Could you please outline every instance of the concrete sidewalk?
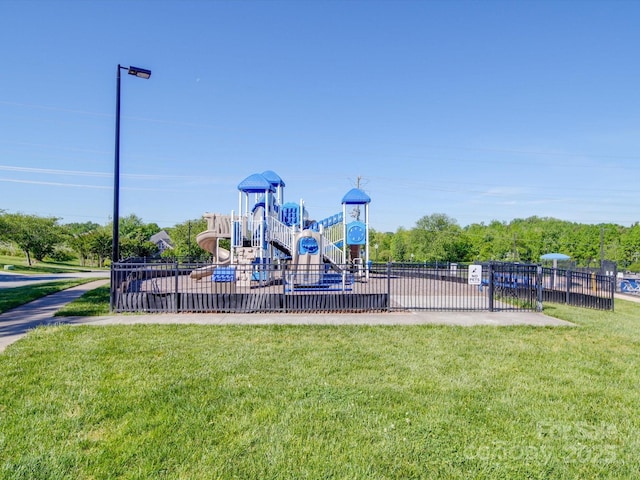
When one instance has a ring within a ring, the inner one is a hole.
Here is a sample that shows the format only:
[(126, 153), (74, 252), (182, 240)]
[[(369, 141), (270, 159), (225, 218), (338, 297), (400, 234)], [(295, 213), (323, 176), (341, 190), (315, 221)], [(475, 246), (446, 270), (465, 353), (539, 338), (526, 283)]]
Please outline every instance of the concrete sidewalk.
[(550, 317), (541, 313), (529, 312), (442, 312), (429, 311), (349, 314), (285, 314), (281, 313), (233, 314), (196, 314), (190, 313), (172, 314), (115, 315), (87, 317), (54, 317), (55, 312), (68, 303), (78, 298), (88, 291), (108, 283), (108, 279), (102, 279), (47, 296), (4, 313), (0, 315), (0, 352), (34, 328), (41, 325), (64, 324), (79, 325), (150, 324), (199, 324), (222, 325), (228, 324), (251, 325), (281, 324), (294, 325), (431, 325), (476, 326), (482, 325), (499, 326), (575, 326), (575, 324)]
[(0, 353), (10, 344), (18, 340), (30, 330), (38, 326), (54, 323), (61, 323), (59, 319), (63, 319), (66, 317), (54, 317), (55, 312), (64, 306), (80, 297), (85, 293), (91, 290), (108, 283), (109, 279), (103, 279), (77, 286), (41, 298), (29, 303), (0, 314)]
[(163, 324), (260, 325), (276, 324), (285, 325), (423, 325), (478, 326), (482, 325), (501, 326), (527, 325), (534, 326), (575, 326), (575, 324), (533, 312), (444, 312), (422, 311), (416, 312), (367, 313), (352, 314), (348, 313), (323, 313), (315, 314), (271, 313), (237, 314), (233, 313), (211, 314), (195, 314), (189, 313), (171, 314), (120, 315), (96, 317), (67, 317), (63, 323), (100, 325), (117, 324)]
[(25, 274), (17, 272), (7, 271), (0, 271), (0, 289), (7, 288), (11, 288), (30, 285), (64, 279), (89, 278), (110, 278), (110, 272), (102, 270), (97, 271), (92, 271), (48, 274), (44, 273), (36, 274)]

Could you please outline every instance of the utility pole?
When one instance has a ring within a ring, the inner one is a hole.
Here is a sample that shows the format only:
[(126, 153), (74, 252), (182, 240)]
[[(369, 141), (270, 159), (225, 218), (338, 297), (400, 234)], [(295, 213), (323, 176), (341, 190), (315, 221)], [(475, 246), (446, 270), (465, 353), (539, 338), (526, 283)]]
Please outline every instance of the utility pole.
[[(360, 219), (360, 208), (361, 207), (357, 206), (352, 210), (352, 217), (356, 219), (358, 222)], [(357, 176), (356, 181), (356, 188), (360, 189), (360, 184), (363, 177), (361, 176)]]
[(600, 266), (601, 272), (603, 271), (604, 253), (604, 227), (601, 227), (600, 234)]
[(190, 263), (191, 259), (191, 222), (189, 219), (188, 226), (188, 260)]

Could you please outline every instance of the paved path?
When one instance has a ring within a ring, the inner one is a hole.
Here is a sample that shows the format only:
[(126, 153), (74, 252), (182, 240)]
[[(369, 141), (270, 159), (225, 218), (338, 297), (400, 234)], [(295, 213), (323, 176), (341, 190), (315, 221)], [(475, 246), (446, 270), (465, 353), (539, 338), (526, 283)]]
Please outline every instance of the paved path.
[(64, 279), (81, 278), (109, 278), (111, 272), (103, 270), (98, 271), (76, 272), (53, 274), (48, 274), (44, 273), (38, 274), (24, 274), (16, 272), (6, 271), (0, 271), (0, 289), (5, 288), (11, 288)]
[(521, 325), (544, 326), (575, 326), (574, 324), (534, 312), (434, 312), (430, 311), (356, 314), (194, 314), (187, 313), (179, 314), (115, 315), (88, 317), (54, 317), (55, 312), (68, 303), (78, 298), (86, 292), (107, 283), (109, 279), (102, 279), (81, 285), (48, 296), (4, 313), (0, 315), (0, 353), (12, 343), (18, 340), (30, 330), (41, 325), (64, 324), (79, 325), (83, 324), (98, 325), (125, 324), (210, 324), (214, 325), (233, 324), (255, 325), (276, 324), (317, 325), (418, 325), (422, 324), (462, 326), (490, 325), (495, 326)]
[(67, 304), (75, 300), (88, 291), (108, 283), (109, 279), (101, 279), (96, 281), (73, 287), (41, 298), (29, 303), (0, 314), (0, 353), (10, 344), (18, 340), (30, 330), (40, 325), (45, 325), (55, 323), (61, 323), (59, 319), (63, 319), (66, 317), (54, 317), (55, 312)]
[(640, 295), (628, 294), (618, 293), (614, 293), (615, 299), (619, 299), (631, 301), (636, 303), (640, 303)]

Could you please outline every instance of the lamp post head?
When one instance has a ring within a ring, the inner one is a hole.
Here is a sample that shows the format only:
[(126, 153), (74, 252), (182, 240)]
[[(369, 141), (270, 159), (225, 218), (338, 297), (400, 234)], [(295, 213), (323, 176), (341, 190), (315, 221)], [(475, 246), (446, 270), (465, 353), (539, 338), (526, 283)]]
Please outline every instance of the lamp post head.
[(144, 69), (138, 67), (130, 66), (128, 69), (128, 74), (133, 75), (137, 77), (145, 79), (149, 79), (151, 75), (151, 70)]

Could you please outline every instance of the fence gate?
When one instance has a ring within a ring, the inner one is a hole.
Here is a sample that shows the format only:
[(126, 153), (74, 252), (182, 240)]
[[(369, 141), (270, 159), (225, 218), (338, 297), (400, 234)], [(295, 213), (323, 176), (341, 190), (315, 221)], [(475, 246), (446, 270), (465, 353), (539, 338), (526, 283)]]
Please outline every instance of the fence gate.
[(489, 298), (490, 300), (489, 311), (501, 310), (513, 310), (542, 311), (542, 269), (536, 265), (504, 263), (493, 263), (489, 265), (490, 271), (488, 285), (490, 292)]

